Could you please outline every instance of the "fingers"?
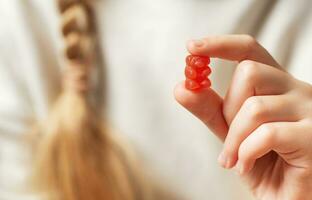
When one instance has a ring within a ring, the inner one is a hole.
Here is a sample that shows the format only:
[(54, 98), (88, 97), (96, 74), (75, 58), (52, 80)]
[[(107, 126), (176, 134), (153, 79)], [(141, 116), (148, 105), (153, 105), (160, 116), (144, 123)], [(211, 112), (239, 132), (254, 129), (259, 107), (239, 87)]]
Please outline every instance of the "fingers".
[(225, 118), (228, 124), (231, 124), (231, 122), (245, 100), (252, 96), (267, 95), (276, 95), (283, 94), (290, 90), (292, 86), (292, 80), (290, 75), (272, 67), (264, 64), (252, 61), (242, 61), (237, 67), (233, 76), (231, 83), (224, 100), (224, 106), (223, 110), (224, 112)]
[(273, 66), (279, 68), (281, 68), (271, 55), (258, 43), (255, 39), (248, 35), (224, 35), (222, 36), (211, 36), (204, 38), (200, 40), (192, 41), (188, 42), (187, 47), (188, 51), (192, 54), (196, 55), (200, 55), (214, 57), (235, 61), (251, 60)]
[(220, 161), (222, 166), (226, 168), (230, 168), (234, 166), (238, 158), (238, 154), (239, 148), (241, 144), (256, 128), (262, 124), (267, 122), (282, 121), (297, 121), (299, 118), (297, 111), (297, 104), (296, 99), (290, 98), (289, 95), (275, 95), (271, 96), (254, 96), (247, 99), (244, 103), (241, 108), (236, 115), (230, 126), (224, 145), (223, 150), (221, 154)]
[(209, 129), (214, 132), (216, 136), (223, 140), (225, 139), (228, 129), (228, 127), (223, 116), (222, 109), (222, 105), (223, 101), (221, 97), (215, 92), (211, 88), (207, 88), (203, 89), (199, 92), (194, 92), (187, 90), (184, 86), (184, 82), (180, 82), (175, 88), (174, 91), (174, 95), (177, 101), (188, 110), (208, 126)]
[(250, 171), (253, 167), (256, 160), (260, 158), (272, 150), (276, 152), (289, 164), (298, 167), (304, 167), (304, 164), (298, 161), (294, 162), (301, 153), (299, 151), (309, 138), (305, 137), (311, 134), (305, 134), (307, 129), (307, 123), (303, 122), (276, 122), (274, 123), (269, 123), (263, 124), (259, 127), (251, 134), (248, 136), (240, 146), (239, 151), (239, 160), (238, 167), (241, 174), (245, 174)]

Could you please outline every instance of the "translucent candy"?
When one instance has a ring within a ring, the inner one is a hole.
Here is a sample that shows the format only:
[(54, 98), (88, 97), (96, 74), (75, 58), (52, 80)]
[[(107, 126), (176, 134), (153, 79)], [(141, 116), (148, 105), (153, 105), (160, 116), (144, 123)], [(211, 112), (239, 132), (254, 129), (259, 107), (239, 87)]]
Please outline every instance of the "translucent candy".
[(208, 66), (210, 62), (210, 58), (208, 57), (189, 55), (186, 58), (186, 60), (185, 75), (186, 76), (185, 87), (190, 90), (198, 90), (202, 88), (206, 88), (211, 86), (211, 83), (208, 77), (211, 73), (211, 68)]

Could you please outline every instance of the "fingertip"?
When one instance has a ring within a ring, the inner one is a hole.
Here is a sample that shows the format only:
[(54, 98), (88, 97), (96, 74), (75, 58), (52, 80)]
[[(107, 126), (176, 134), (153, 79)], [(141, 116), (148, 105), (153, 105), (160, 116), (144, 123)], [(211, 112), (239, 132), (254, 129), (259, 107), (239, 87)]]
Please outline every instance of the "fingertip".
[(185, 86), (184, 81), (183, 82), (179, 82), (174, 88), (173, 92), (175, 100), (179, 103), (183, 105), (186, 90)]
[(195, 40), (191, 40), (187, 41), (186, 46), (187, 49), (190, 54), (195, 55), (201, 55), (203, 52), (204, 47), (205, 49), (205, 41), (201, 39), (197, 39)]
[(246, 140), (244, 141), (243, 141), (239, 148), (238, 153), (238, 157), (237, 166), (240, 162), (241, 166), (243, 163), (244, 167), (244, 173), (242, 174), (245, 174), (251, 171), (254, 166), (255, 162), (256, 162), (256, 158), (251, 157), (250, 153), (254, 149), (247, 146)]
[(193, 114), (203, 122), (223, 141), (227, 132), (227, 125), (224, 119), (222, 112), (222, 105), (223, 99), (212, 89), (208, 87), (206, 88), (202, 88), (197, 91), (191, 91), (185, 88), (184, 80), (183, 82), (178, 83), (175, 87), (173, 92), (175, 97), (176, 101)]
[(246, 173), (246, 165), (240, 161), (239, 160), (235, 166), (235, 169), (241, 177), (242, 176)]
[(192, 91), (186, 88), (185, 85), (185, 81), (181, 81), (174, 87), (174, 91), (173, 91), (176, 101), (180, 103), (182, 105), (186, 107), (194, 106), (196, 105), (197, 106), (201, 105), (206, 104), (211, 101), (214, 101), (215, 98), (218, 97), (216, 93), (209, 87), (205, 87), (200, 89), (201, 90), (196, 90)]
[(221, 152), (220, 155), (219, 155), (217, 160), (220, 166), (224, 167), (222, 168), (227, 168), (227, 159), (224, 154), (225, 153)]
[(206, 88), (203, 88), (199, 91), (192, 91), (188, 90), (185, 86), (185, 81), (182, 81), (175, 86), (174, 91), (174, 96), (177, 102), (181, 104), (183, 106), (187, 108), (189, 108), (199, 103), (205, 99), (199, 99), (201, 94), (205, 93)]
[(237, 158), (236, 157), (231, 155), (230, 153), (225, 150), (224, 149), (220, 155), (218, 160), (221, 165), (225, 168), (230, 169), (234, 167), (237, 161)]
[(243, 176), (247, 174), (253, 169), (255, 162), (256, 161), (248, 161), (238, 160), (238, 161), (235, 166), (236, 167), (234, 167), (236, 171), (237, 171), (239, 175)]

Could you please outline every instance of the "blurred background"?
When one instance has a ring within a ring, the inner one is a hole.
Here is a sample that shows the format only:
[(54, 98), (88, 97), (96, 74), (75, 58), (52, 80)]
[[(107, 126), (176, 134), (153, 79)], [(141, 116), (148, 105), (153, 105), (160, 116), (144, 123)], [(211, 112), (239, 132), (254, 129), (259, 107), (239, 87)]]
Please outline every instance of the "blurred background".
[[(299, 79), (311, 82), (312, 75), (305, 73), (305, 68), (312, 66), (311, 56), (312, 48), (312, 34), (311, 1), (306, 0), (162, 0), (96, 0), (95, 12), (102, 50), (101, 55), (105, 61), (105, 75), (107, 79), (107, 95), (108, 120), (134, 147), (147, 170), (146, 179), (156, 179), (170, 195), (171, 199), (188, 200), (198, 200), (215, 199), (222, 200), (235, 199), (248, 200), (252, 199), (248, 190), (233, 172), (222, 169), (217, 163), (217, 157), (221, 149), (222, 145), (203, 124), (175, 102), (172, 92), (175, 84), (184, 79), (184, 59), (187, 54), (185, 44), (187, 40), (211, 35), (239, 33), (250, 34), (258, 39), (280, 63)], [(59, 15), (54, 0), (0, 0), (0, 199), (22, 199), (27, 197), (17, 195), (16, 188), (21, 187), (29, 172), (29, 163), (30, 157), (29, 148), (23, 141), (23, 134), (33, 119), (43, 119), (60, 89), (60, 78), (63, 42), (59, 29)], [(212, 58), (212, 87), (224, 96), (236, 64)]]

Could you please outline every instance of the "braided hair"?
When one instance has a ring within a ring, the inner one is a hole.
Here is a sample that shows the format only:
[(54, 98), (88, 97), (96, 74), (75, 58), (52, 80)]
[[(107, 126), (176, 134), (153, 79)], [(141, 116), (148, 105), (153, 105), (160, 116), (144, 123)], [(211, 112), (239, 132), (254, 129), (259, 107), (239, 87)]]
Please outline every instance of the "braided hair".
[(57, 0), (61, 17), (61, 31), (64, 38), (65, 47), (64, 54), (65, 56), (63, 86), (62, 91), (51, 110), (47, 122), (42, 125), (38, 130), (40, 136), (36, 152), (34, 169), (35, 173), (34, 179), (37, 188), (49, 199), (72, 200), (130, 200), (139, 199), (137, 196), (134, 182), (129, 169), (125, 163), (123, 151), (116, 144), (116, 140), (111, 139), (110, 131), (97, 114), (88, 97), (90, 89), (90, 75), (95, 66), (94, 60), (96, 55), (95, 44), (96, 34), (92, 9), (92, 0)]

